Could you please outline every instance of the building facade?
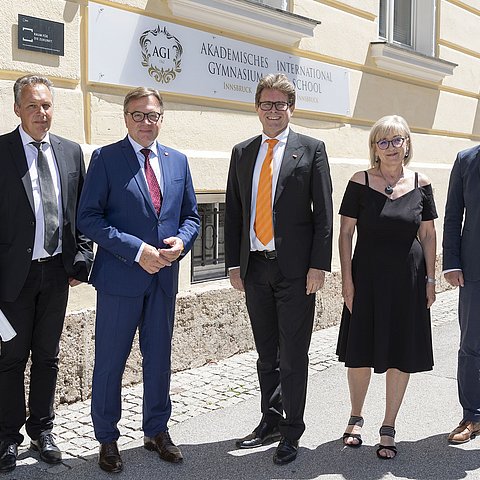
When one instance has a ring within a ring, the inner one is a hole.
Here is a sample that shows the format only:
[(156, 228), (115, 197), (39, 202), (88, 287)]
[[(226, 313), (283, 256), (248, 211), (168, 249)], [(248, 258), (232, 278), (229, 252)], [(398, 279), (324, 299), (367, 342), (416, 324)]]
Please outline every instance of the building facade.
[[(19, 123), (13, 112), (13, 80), (26, 73), (46, 74), (55, 84), (55, 116), (52, 131), (81, 143), (88, 160), (93, 149), (126, 136), (121, 105), (126, 91), (139, 85), (157, 87), (164, 95), (166, 112), (159, 141), (188, 154), (202, 219), (202, 230), (193, 250), (181, 263), (181, 290), (193, 296), (208, 293), (208, 301), (220, 309), (232, 301), (224, 275), (223, 254), (223, 219), (225, 186), (231, 148), (235, 143), (260, 133), (260, 124), (254, 109), (255, 85), (262, 74), (282, 71), (295, 82), (299, 100), (290, 126), (298, 132), (322, 139), (326, 143), (334, 186), (334, 204), (337, 211), (346, 185), (353, 172), (368, 167), (368, 136), (371, 125), (382, 116), (396, 113), (406, 118), (412, 130), (415, 153), (411, 166), (432, 178), (440, 219), (436, 223), (440, 241), (448, 177), (456, 152), (480, 142), (480, 0), (71, 0), (16, 0), (2, 6), (0, 57), (0, 101), (3, 106), (0, 127), (2, 133), (12, 130)], [(341, 302), (339, 277), (334, 274), (328, 279), (320, 315), (325, 313), (330, 298), (335, 298), (332, 313), (325, 323), (333, 322)], [(94, 306), (94, 294), (87, 285), (72, 293), (71, 308)], [(35, 22), (35, 18), (57, 23), (53, 33), (47, 24)], [(337, 254), (332, 268), (339, 270)], [(60, 41), (63, 52), (52, 47)], [(335, 226), (335, 239), (338, 234), (338, 217)]]

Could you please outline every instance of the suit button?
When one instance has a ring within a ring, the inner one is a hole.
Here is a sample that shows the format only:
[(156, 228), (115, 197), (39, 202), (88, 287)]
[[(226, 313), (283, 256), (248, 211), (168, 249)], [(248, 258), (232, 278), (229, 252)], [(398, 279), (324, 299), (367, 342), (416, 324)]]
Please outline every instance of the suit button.
[(27, 248), (27, 253), (32, 253), (32, 248)]
[(35, 226), (35, 221), (31, 221), (30, 224), (31, 226)]

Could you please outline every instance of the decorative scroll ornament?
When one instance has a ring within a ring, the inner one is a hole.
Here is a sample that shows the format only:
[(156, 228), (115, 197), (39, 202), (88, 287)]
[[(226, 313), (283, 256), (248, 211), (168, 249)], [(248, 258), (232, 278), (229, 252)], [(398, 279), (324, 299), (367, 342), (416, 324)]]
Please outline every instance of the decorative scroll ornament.
[(142, 53), (142, 66), (148, 68), (148, 74), (160, 83), (167, 84), (176, 78), (177, 74), (181, 73), (181, 59), (183, 51), (183, 47), (178, 39), (167, 31), (166, 26), (161, 29), (159, 25), (153, 30), (146, 30), (141, 36), (139, 41)]

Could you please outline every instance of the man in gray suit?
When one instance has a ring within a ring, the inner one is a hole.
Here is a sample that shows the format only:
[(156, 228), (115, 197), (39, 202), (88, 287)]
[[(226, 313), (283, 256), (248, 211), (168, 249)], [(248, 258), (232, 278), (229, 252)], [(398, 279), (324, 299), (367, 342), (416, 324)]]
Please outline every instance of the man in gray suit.
[(459, 399), (463, 409), (463, 417), (458, 427), (453, 430), (448, 437), (449, 442), (455, 444), (465, 443), (480, 433), (480, 279), (480, 253), (478, 248), (480, 233), (480, 145), (463, 151), (458, 154), (451, 173), (445, 213), (443, 245), (443, 268), (445, 278), (450, 285), (460, 287), (459, 300), (460, 345), (458, 355), (458, 385)]

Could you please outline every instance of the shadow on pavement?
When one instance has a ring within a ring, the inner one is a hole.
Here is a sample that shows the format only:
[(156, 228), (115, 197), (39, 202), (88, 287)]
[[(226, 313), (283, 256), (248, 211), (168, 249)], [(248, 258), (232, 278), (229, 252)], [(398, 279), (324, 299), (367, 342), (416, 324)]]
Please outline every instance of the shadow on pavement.
[(479, 450), (454, 447), (447, 444), (445, 434), (440, 434), (416, 441), (401, 441), (397, 443), (399, 455), (392, 461), (381, 460), (376, 457), (376, 446), (363, 444), (359, 449), (344, 448), (340, 439), (322, 444), (313, 450), (300, 446), (298, 458), (295, 462), (285, 466), (273, 465), (272, 458), (275, 445), (253, 450), (234, 450), (234, 439), (213, 443), (180, 445), (185, 458), (185, 463), (174, 465), (161, 461), (156, 454), (139, 447), (121, 451), (125, 467), (121, 474), (114, 475), (103, 472), (98, 467), (96, 454), (84, 459), (66, 460), (64, 465), (45, 468), (45, 464), (36, 461), (36, 455), (30, 452), (23, 452), (19, 458), (31, 457), (32, 464), (18, 466), (15, 471), (1, 477), (18, 480), (43, 478), (74, 479), (90, 480), (103, 478), (188, 480), (266, 480), (291, 479), (302, 480), (335, 478), (349, 480), (393, 478), (401, 478), (421, 480), (440, 479), (456, 480), (465, 478), (468, 472), (480, 468)]

